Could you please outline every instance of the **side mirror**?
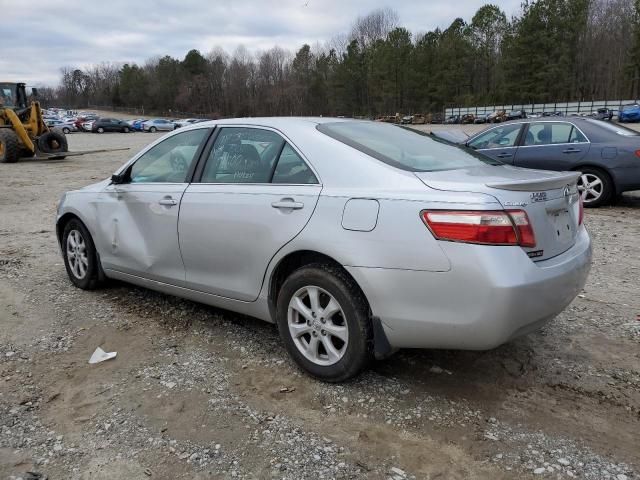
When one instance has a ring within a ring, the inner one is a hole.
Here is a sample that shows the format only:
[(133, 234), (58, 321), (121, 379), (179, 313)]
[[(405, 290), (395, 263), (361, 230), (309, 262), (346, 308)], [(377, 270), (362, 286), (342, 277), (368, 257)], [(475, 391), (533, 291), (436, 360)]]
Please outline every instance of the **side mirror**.
[(111, 182), (116, 185), (118, 184), (122, 184), (127, 183), (127, 178), (126, 174), (113, 174), (111, 178)]

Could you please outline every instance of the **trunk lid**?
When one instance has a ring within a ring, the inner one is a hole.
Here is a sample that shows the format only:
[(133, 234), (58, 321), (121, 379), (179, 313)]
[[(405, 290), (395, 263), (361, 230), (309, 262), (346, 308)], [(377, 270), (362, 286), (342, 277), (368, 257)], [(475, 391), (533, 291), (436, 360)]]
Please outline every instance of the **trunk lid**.
[(525, 210), (528, 216), (536, 237), (536, 246), (532, 248), (523, 248), (533, 261), (545, 260), (563, 253), (575, 244), (579, 224), (579, 196), (576, 183), (580, 172), (558, 172), (524, 169), (508, 166), (484, 165), (470, 168), (431, 172), (416, 172), (415, 175), (428, 187), (439, 190), (446, 191), (481, 193), (491, 195), (507, 210)]

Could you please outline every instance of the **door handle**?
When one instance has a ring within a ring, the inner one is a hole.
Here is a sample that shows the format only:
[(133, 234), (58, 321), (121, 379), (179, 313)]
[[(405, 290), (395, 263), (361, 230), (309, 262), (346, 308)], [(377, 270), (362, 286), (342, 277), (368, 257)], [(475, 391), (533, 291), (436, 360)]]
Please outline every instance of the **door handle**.
[(501, 153), (496, 156), (499, 158), (506, 158), (511, 157), (514, 155), (511, 153)]
[(574, 148), (569, 148), (564, 150), (563, 149), (563, 153), (568, 154), (574, 153), (578, 153), (582, 150)]
[(294, 210), (301, 209), (305, 206), (302, 202), (297, 202), (290, 198), (280, 200), (282, 201), (274, 202), (270, 205), (274, 208), (281, 209), (290, 209)]
[(158, 201), (158, 203), (161, 205), (166, 206), (173, 206), (177, 205), (178, 201), (170, 197), (166, 197)]

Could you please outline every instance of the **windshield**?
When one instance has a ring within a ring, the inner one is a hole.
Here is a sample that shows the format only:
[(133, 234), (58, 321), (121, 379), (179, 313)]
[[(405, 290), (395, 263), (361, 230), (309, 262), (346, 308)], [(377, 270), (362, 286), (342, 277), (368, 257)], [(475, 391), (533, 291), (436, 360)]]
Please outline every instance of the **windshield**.
[(618, 124), (612, 123), (607, 123), (599, 120), (587, 119), (586, 121), (601, 128), (609, 132), (624, 136), (639, 136), (640, 132), (631, 129)]
[(15, 91), (15, 84), (0, 83), (0, 106), (9, 107), (15, 107), (15, 97), (14, 99)]
[(426, 133), (409, 128), (370, 122), (350, 122), (322, 123), (316, 127), (321, 132), (372, 157), (395, 167), (408, 171), (423, 172), (459, 169), (489, 164), (494, 165), (502, 165), (502, 163), (490, 158), (467, 149), (433, 137)]

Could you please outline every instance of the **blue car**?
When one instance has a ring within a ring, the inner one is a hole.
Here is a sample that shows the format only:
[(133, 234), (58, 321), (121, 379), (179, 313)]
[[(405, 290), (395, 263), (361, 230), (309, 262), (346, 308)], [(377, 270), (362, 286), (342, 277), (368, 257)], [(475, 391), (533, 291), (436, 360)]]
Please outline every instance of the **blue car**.
[(640, 104), (634, 103), (636, 104), (632, 104), (626, 105), (619, 111), (618, 118), (620, 122), (640, 122)]
[(148, 119), (136, 119), (129, 122), (133, 130), (138, 131), (142, 131), (142, 124)]

